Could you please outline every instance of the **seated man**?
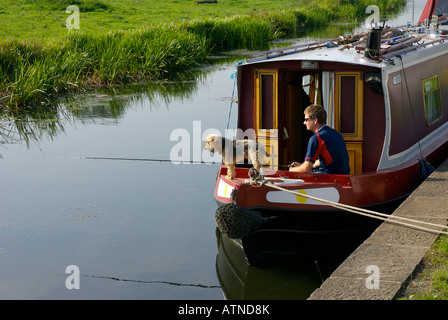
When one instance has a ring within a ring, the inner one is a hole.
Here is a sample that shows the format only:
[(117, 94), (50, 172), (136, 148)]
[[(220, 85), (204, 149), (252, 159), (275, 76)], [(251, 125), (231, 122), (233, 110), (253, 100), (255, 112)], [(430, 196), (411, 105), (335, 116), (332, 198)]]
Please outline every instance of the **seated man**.
[(321, 106), (316, 104), (312, 104), (305, 109), (304, 113), (305, 117), (304, 123), (308, 131), (314, 132), (314, 135), (310, 138), (306, 155), (305, 160), (302, 164), (295, 162), (291, 164), (290, 171), (301, 172), (311, 172), (335, 174), (349, 174), (350, 172), (348, 152), (344, 140), (340, 133), (326, 125), (327, 117), (325, 109)]

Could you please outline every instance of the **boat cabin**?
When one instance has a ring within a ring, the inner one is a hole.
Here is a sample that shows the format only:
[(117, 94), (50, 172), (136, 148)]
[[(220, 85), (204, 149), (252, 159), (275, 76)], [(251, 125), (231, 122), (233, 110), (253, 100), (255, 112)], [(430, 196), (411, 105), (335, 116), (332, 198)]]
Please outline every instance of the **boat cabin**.
[[(253, 131), (257, 140), (265, 145), (268, 153), (273, 154), (270, 163), (273, 169), (304, 159), (309, 138), (313, 134), (303, 125), (305, 108), (313, 102), (322, 105), (327, 112), (327, 124), (342, 133), (349, 153), (351, 174), (371, 172), (401, 164), (413, 156), (419, 158), (417, 145), (429, 146), (428, 136), (442, 134), (441, 126), (446, 126), (448, 118), (448, 49), (442, 38), (432, 39), (423, 35), (404, 33), (391, 37), (389, 42), (383, 43), (386, 30), (382, 30), (383, 41), (376, 57), (370, 58), (365, 46), (343, 45), (340, 38), (257, 54), (248, 61), (238, 67), (238, 127), (242, 133)], [(246, 136), (237, 138), (255, 138)]]

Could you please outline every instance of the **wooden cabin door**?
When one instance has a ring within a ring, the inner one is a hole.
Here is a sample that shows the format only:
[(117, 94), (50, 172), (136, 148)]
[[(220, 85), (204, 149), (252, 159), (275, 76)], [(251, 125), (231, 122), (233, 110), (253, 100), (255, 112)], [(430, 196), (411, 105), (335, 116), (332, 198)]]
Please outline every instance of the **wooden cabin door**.
[(363, 73), (358, 71), (345, 72), (335, 72), (335, 102), (334, 125), (335, 129), (341, 133), (345, 140), (349, 156), (351, 174), (358, 174), (362, 172), (362, 154), (363, 132), (363, 115), (364, 99), (363, 94), (364, 90)]
[(257, 137), (257, 141), (265, 146), (267, 154), (270, 154), (269, 160), (270, 169), (276, 170), (278, 167), (278, 87), (278, 72), (275, 70), (255, 70), (255, 129)]
[[(312, 103), (308, 94), (304, 89), (306, 86), (308, 91), (313, 97), (315, 94), (315, 82), (316, 76), (313, 74), (294, 71), (285, 71), (284, 80), (285, 86), (284, 117), (283, 122), (284, 126), (283, 133), (284, 137), (283, 150), (283, 162), (286, 164), (299, 161), (300, 163), (305, 158), (308, 142), (313, 133), (307, 130), (305, 125), (303, 125), (304, 115), (304, 110)], [(306, 85), (304, 85), (304, 76), (309, 76), (310, 82)], [(279, 132), (283, 132), (281, 128)]]

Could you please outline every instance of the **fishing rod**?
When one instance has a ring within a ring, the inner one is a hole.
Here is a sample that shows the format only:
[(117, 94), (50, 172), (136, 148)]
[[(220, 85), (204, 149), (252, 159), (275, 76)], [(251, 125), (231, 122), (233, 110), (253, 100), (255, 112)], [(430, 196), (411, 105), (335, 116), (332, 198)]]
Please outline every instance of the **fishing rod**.
[[(128, 161), (134, 161), (157, 162), (169, 162), (177, 164), (223, 164), (223, 162), (208, 161), (198, 160), (172, 160), (166, 159), (144, 158), (140, 158), (118, 157), (104, 157), (82, 156), (61, 156), (53, 158), (57, 159), (75, 159), (98, 160), (105, 160)], [(292, 165), (268, 165), (274, 167), (286, 167), (288, 168)], [(43, 158), (45, 157), (40, 157)]]
[(61, 157), (56, 157), (54, 158), (61, 159), (76, 159), (99, 160), (106, 160), (129, 161), (134, 161), (157, 162), (162, 162), (181, 163), (198, 164), (221, 164), (221, 162), (206, 161), (198, 160), (199, 161), (193, 160), (173, 160), (163, 159), (143, 158), (139, 158), (117, 157), (103, 157), (83, 156), (65, 156)]

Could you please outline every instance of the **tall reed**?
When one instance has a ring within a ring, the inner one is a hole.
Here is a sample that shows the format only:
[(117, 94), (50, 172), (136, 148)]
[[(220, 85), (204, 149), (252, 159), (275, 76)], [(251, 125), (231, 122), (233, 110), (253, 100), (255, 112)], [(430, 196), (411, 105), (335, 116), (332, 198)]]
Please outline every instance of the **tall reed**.
[(165, 78), (203, 62), (209, 51), (205, 39), (173, 25), (164, 25), (96, 35), (78, 32), (69, 35), (66, 39), (58, 41), (37, 43), (12, 40), (1, 42), (0, 47), (0, 92), (2, 92), (1, 103), (11, 106), (20, 106), (50, 103), (54, 95), (67, 90), (72, 90), (87, 84), (114, 84), (149, 78)]
[(254, 49), (266, 46), (268, 41), (276, 37), (275, 31), (271, 26), (270, 22), (256, 17), (233, 16), (228, 18), (220, 19), (210, 19), (194, 20), (183, 25), (185, 29), (192, 33), (204, 36), (209, 47), (220, 50), (224, 49), (229, 50), (240, 48)]

